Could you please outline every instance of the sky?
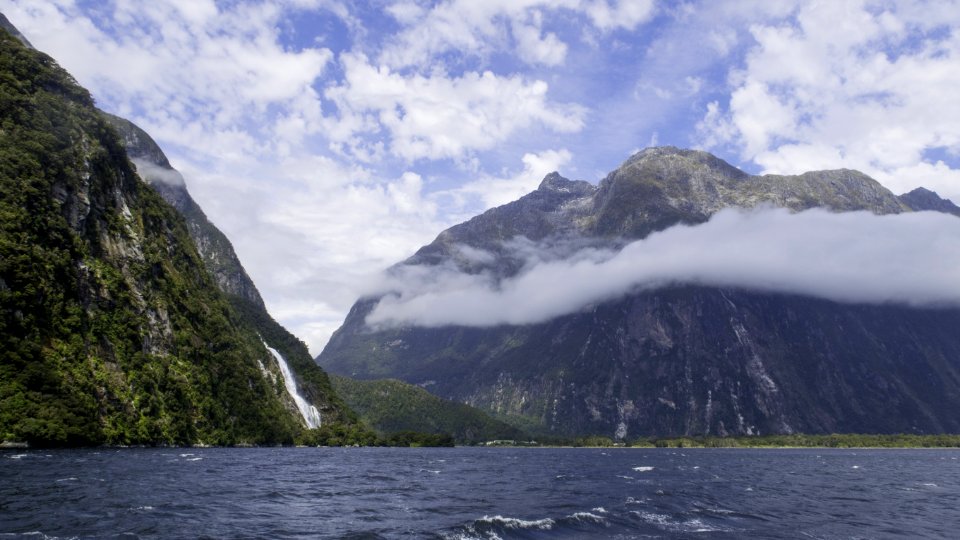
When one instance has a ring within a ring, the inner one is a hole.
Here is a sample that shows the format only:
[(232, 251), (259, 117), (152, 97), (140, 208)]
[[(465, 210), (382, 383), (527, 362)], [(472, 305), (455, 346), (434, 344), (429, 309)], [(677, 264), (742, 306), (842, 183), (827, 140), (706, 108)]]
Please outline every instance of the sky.
[(318, 354), (360, 293), (377, 284), (383, 269), (408, 257), (445, 228), (532, 191), (549, 171), (596, 183), (638, 149), (663, 144), (704, 149), (751, 173), (795, 174), (810, 170), (848, 168), (862, 170), (898, 194), (922, 185), (960, 202), (960, 6), (957, 1), (841, 1), (477, 0), (473, 1), (205, 0), (0, 0), (0, 9), (37, 48), (51, 55), (89, 89), (101, 108), (132, 120), (155, 138), (211, 220), (227, 234), (273, 315)]

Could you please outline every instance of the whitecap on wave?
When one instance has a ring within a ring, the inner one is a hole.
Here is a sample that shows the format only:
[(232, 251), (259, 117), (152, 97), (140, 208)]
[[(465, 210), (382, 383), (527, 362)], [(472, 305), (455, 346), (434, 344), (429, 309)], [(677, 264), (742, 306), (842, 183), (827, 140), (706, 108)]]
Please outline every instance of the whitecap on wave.
[(605, 524), (607, 518), (588, 512), (577, 512), (563, 519), (568, 520), (575, 522), (585, 522), (592, 523)]
[(631, 511), (630, 514), (644, 522), (671, 533), (693, 533), (714, 532), (729, 531), (726, 529), (712, 526), (696, 518), (684, 520), (675, 519), (668, 515), (651, 512), (635, 511)]
[(597, 507), (589, 511), (576, 512), (561, 518), (524, 519), (499, 515), (490, 516), (486, 515), (469, 524), (452, 531), (441, 533), (441, 537), (447, 540), (495, 540), (501, 538), (500, 533), (509, 536), (530, 534), (536, 531), (554, 531), (569, 527), (580, 530), (584, 527), (609, 526), (606, 517), (600, 514), (606, 514), (607, 510), (602, 507)]
[(639, 466), (637, 467), (633, 467), (632, 470), (639, 472), (646, 472), (654, 470), (654, 466)]
[(526, 520), (515, 518), (497, 515), (493, 516), (486, 516), (476, 521), (479, 523), (485, 523), (493, 525), (497, 525), (507, 529), (530, 529), (549, 530), (553, 528), (555, 524), (555, 520), (549, 518), (545, 518), (537, 520)]

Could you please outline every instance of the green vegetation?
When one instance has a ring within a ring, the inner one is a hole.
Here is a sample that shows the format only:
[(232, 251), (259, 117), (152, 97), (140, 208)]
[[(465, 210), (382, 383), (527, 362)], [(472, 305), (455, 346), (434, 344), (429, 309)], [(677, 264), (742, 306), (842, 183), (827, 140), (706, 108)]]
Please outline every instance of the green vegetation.
[(739, 437), (692, 437), (670, 438), (648, 438), (635, 441), (629, 446), (638, 447), (700, 448), (784, 448), (789, 447), (812, 448), (960, 448), (960, 435), (950, 434), (923, 435), (903, 434), (827, 434), (821, 435), (799, 434)]
[(281, 400), (282, 390), (261, 375), (256, 360), (269, 360), (258, 336), (218, 289), (205, 270), (181, 216), (136, 176), (115, 133), (99, 115), (89, 94), (48, 56), (26, 48), (6, 32), (0, 32), (0, 439), (46, 446), (113, 444), (292, 444), (302, 430)]
[(334, 387), (352, 409), (356, 410), (364, 421), (381, 433), (390, 433), (414, 431), (437, 435), (448, 434), (459, 444), (471, 444), (498, 439), (520, 440), (529, 438), (522, 432), (470, 406), (442, 399), (421, 388), (394, 379), (365, 381), (356, 380), (338, 376), (331, 376)]
[(264, 341), (281, 353), (297, 377), (301, 393), (320, 410), (324, 424), (343, 423), (346, 427), (358, 423), (358, 417), (335, 392), (328, 374), (319, 367), (310, 355), (306, 345), (273, 319), (264, 307), (245, 298), (229, 294), (230, 303), (246, 324), (255, 329)]

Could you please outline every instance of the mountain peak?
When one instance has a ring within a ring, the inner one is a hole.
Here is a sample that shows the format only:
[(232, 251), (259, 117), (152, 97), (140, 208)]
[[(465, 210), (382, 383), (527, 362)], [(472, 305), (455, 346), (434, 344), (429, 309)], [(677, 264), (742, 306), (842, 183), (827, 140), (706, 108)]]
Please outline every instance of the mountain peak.
[(960, 208), (950, 200), (942, 198), (935, 192), (923, 187), (919, 187), (909, 192), (897, 197), (915, 211), (930, 210), (944, 212), (960, 216)]
[(691, 149), (684, 149), (673, 146), (658, 146), (646, 148), (636, 153), (629, 158), (620, 166), (620, 170), (635, 166), (654, 165), (660, 167), (676, 168), (677, 164), (684, 163), (686, 168), (705, 168), (719, 173), (725, 178), (742, 178), (750, 175), (706, 151)]
[(537, 191), (548, 191), (564, 193), (583, 194), (588, 194), (594, 190), (594, 186), (588, 182), (584, 181), (575, 181), (565, 178), (555, 171), (546, 175), (538, 187)]

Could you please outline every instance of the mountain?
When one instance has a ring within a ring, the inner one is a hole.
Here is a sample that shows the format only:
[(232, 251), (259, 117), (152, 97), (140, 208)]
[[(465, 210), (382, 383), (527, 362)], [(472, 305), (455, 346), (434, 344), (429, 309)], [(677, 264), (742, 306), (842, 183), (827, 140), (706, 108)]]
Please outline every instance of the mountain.
[(146, 132), (128, 120), (103, 112), (103, 117), (119, 134), (130, 158), (136, 167), (139, 175), (145, 180), (172, 206), (183, 216), (204, 263), (219, 288), (225, 293), (242, 299), (264, 309), (264, 303), (255, 285), (241, 264), (231, 243), (223, 233), (210, 222), (202, 210), (189, 193), (182, 175), (172, 167), (162, 150)]
[[(355, 417), (334, 394), (324, 373), (314, 365), (303, 345), (271, 319), (225, 237), (210, 224), (182, 188), (183, 216), (139, 177), (115, 129), (95, 107), (90, 95), (49, 57), (30, 48), (8, 31), (0, 31), (0, 368), (0, 438), (47, 447), (104, 444), (260, 444), (291, 443), (303, 434), (308, 423), (295, 396), (305, 394), (319, 410), (324, 426), (355, 425)], [(299, 390), (291, 387), (283, 373), (288, 363), (297, 373)], [(167, 162), (155, 144), (153, 158)]]
[(940, 197), (934, 192), (921, 187), (899, 196), (900, 200), (911, 208), (918, 211), (923, 210), (935, 211), (960, 216), (960, 208), (951, 201)]
[(103, 117), (119, 134), (128, 154), (141, 177), (184, 217), (191, 237), (207, 270), (220, 290), (224, 293), (238, 314), (264, 338), (265, 342), (281, 353), (296, 375), (299, 390), (308, 401), (318, 407), (322, 416), (334, 421), (346, 420), (353, 422), (355, 418), (333, 388), (327, 375), (314, 361), (305, 344), (284, 328), (270, 316), (256, 286), (243, 267), (230, 241), (207, 217), (189, 193), (182, 175), (172, 167), (162, 150), (146, 132), (128, 120), (102, 112)]
[[(729, 287), (677, 284), (634, 292), (543, 322), (484, 326), (367, 326), (366, 319), (382, 297), (360, 298), (317, 360), (329, 372), (360, 378), (394, 378), (420, 386), (441, 397), (465, 403), (544, 433), (571, 436), (596, 434), (615, 437), (854, 432), (959, 432), (960, 424), (960, 310), (835, 302), (806, 296)], [(666, 147), (646, 149), (630, 158), (596, 186), (550, 174), (534, 192), (449, 229), (390, 272), (399, 279), (414, 274), (402, 270), (456, 268), (465, 275), (483, 275), (501, 279), (516, 275), (525, 264), (517, 249), (517, 238), (560, 251), (587, 248), (613, 250), (678, 224), (701, 224), (724, 208), (770, 206), (799, 211), (818, 207), (837, 212), (864, 210), (881, 216), (927, 209), (950, 212), (957, 207), (930, 192), (920, 191), (898, 197), (864, 174), (849, 170), (809, 172), (798, 176), (752, 176), (705, 152)]]
[(32, 45), (22, 33), (8, 20), (4, 14), (0, 13), (0, 29), (4, 30), (17, 39), (25, 46), (30, 49), (34, 49)]
[(517, 428), (492, 418), (485, 413), (467, 405), (439, 398), (420, 388), (397, 380), (358, 380), (333, 375), (332, 380), (337, 392), (360, 416), (363, 421), (382, 433), (388, 433), (409, 431), (434, 434), (450, 434), (458, 444), (473, 444), (495, 440), (525, 440), (530, 438)]

